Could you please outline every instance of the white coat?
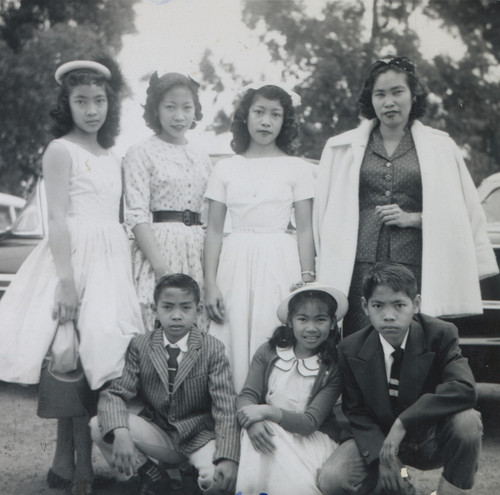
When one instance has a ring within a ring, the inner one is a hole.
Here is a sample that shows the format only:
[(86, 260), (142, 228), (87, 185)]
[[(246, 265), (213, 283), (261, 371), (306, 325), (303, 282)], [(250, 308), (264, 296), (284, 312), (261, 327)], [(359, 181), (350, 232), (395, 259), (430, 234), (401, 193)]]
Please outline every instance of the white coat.
[[(420, 165), (423, 195), (422, 228), (423, 245), (422, 264), (422, 312), (432, 316), (454, 316), (482, 313), (482, 307), (479, 280), (497, 274), (498, 268), (493, 250), (486, 232), (486, 220), (473, 182), (457, 146), (445, 132), (430, 128), (415, 120), (411, 129)], [(319, 167), (313, 219), (317, 255), (317, 280), (330, 284), (348, 293), (354, 266), (357, 242), (359, 214), (359, 183), (360, 169), (371, 132), (376, 123), (375, 119), (370, 121), (363, 121), (358, 128), (331, 138), (325, 145)]]

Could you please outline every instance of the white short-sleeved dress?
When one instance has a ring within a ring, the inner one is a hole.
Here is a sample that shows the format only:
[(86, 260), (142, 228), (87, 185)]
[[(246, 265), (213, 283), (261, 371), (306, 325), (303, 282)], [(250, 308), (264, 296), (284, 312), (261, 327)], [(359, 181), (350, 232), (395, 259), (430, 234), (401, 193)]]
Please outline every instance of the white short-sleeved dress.
[[(155, 236), (166, 266), (168, 273), (185, 273), (195, 279), (203, 288), (203, 275), (202, 258), (204, 238), (204, 229), (200, 225), (187, 226), (180, 222), (152, 223), (152, 211), (182, 211), (186, 209), (196, 212), (201, 212), (204, 202), (203, 197), (212, 167), (210, 159), (206, 153), (191, 145), (175, 145), (166, 142), (154, 135), (130, 148), (123, 160), (125, 176), (125, 190), (127, 210), (126, 219), (127, 224), (131, 229), (141, 223), (149, 223)], [(150, 331), (154, 329), (155, 317), (153, 295), (155, 284), (155, 274), (149, 262), (139, 247), (135, 243), (132, 254), (134, 279), (146, 329)], [(200, 329), (207, 329), (207, 321), (202, 315), (198, 322)]]
[[(308, 435), (303, 435), (286, 431), (280, 425), (271, 422), (270, 424), (274, 431), (273, 442), (276, 448), (273, 453), (263, 454), (254, 449), (246, 430), (242, 431), (240, 466), (237, 482), (236, 491), (244, 495), (256, 495), (262, 493), (273, 495), (287, 495), (294, 494), (321, 495), (317, 482), (319, 470), (339, 445), (323, 432), (316, 431)], [(266, 397), (266, 404), (300, 414), (305, 411), (319, 368), (318, 355), (303, 359), (297, 359), (292, 348), (277, 348), (278, 358), (270, 375)]]
[(258, 347), (268, 339), (279, 322), (276, 313), (279, 303), (289, 292), (291, 285), (301, 280), (301, 271), (296, 237), (287, 232), (294, 203), (314, 197), (314, 183), (310, 164), (299, 158), (286, 156), (280, 157), (248, 159), (238, 155), (216, 164), (205, 195), (209, 199), (226, 204), (231, 223), (231, 233), (224, 238), (218, 265), (217, 282), (225, 304), (225, 320), (223, 325), (211, 322), (209, 332), (223, 342), (232, 367), (234, 384), (237, 391), (241, 390), (247, 374), (252, 356)]
[[(76, 326), (80, 333), (80, 358), (91, 389), (98, 389), (107, 381), (121, 375), (125, 352), (132, 337), (143, 332), (140, 310), (132, 279), (129, 240), (119, 220), (119, 208), (122, 190), (121, 168), (119, 159), (109, 150), (103, 155), (95, 155), (69, 140), (62, 138), (54, 141), (67, 148), (72, 160), (69, 187), (69, 199), (67, 222), (71, 245), (71, 260), (79, 301), (79, 308)], [(41, 364), (51, 342), (56, 326), (52, 316), (55, 293), (58, 283), (53, 257), (46, 236), (25, 261), (0, 303), (0, 380), (18, 383), (34, 384), (39, 381)]]

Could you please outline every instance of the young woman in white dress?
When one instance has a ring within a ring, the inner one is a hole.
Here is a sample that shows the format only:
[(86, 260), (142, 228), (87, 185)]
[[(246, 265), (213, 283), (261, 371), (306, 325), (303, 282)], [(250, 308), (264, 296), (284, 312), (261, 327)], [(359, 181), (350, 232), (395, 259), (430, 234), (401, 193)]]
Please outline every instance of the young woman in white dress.
[[(311, 219), (314, 190), (313, 176), (309, 163), (291, 155), (298, 129), (293, 100), (300, 100), (296, 94), (278, 86), (263, 83), (246, 89), (236, 110), (231, 128), (233, 139), (231, 145), (237, 155), (217, 163), (211, 176), (205, 196), (209, 199), (208, 225), (204, 253), (206, 304), (208, 315), (213, 320), (208, 331), (223, 342), (232, 367), (235, 387), (239, 392), (246, 377), (251, 359), (256, 349), (270, 337), (270, 333), (278, 324), (275, 309), (293, 284), (301, 280), (309, 282), (314, 280), (314, 249)], [(226, 237), (222, 234), (227, 211), (231, 220), (231, 233)], [(293, 212), (295, 212), (296, 236), (286, 232)]]
[[(150, 78), (143, 118), (155, 134), (130, 148), (123, 161), (125, 173), (125, 188), (127, 208), (126, 221), (134, 233), (133, 264), (134, 277), (146, 329), (150, 331), (154, 329), (156, 316), (152, 296), (156, 282), (163, 275), (176, 272), (188, 274), (203, 286), (202, 255), (204, 236), (200, 214), (202, 209), (204, 193), (212, 167), (209, 156), (186, 140), (187, 130), (193, 129), (202, 116), (198, 92), (199, 84), (189, 77), (178, 73), (167, 73), (158, 78), (156, 71)], [(203, 311), (198, 319), (199, 328), (206, 330), (207, 321)]]
[[(129, 240), (118, 218), (122, 189), (120, 160), (108, 149), (113, 145), (118, 131), (122, 78), (117, 66), (110, 58), (98, 60), (79, 60), (68, 62), (59, 67), (55, 76), (60, 87), (57, 103), (50, 112), (55, 122), (53, 133), (57, 138), (49, 144), (43, 156), (43, 172), (46, 190), (48, 215), (48, 234), (25, 261), (0, 303), (0, 380), (28, 384), (38, 383), (43, 359), (50, 347), (57, 326), (73, 320), (80, 337), (79, 353), (85, 376), (91, 389), (96, 391), (108, 381), (121, 375), (126, 349), (133, 336), (143, 331), (140, 310), (132, 280)], [(56, 453), (47, 480), (51, 488), (68, 488), (81, 495), (93, 493), (92, 445), (88, 423), (95, 410), (96, 394), (80, 394), (82, 414), (67, 418), (64, 410), (53, 414), (58, 420)], [(50, 400), (40, 395), (40, 404), (51, 407)], [(43, 417), (53, 417), (44, 412)]]
[(304, 285), (284, 299), (278, 309), (278, 315), (283, 325), (275, 330), (270, 340), (258, 349), (252, 361), (249, 373), (242, 391), (237, 398), (238, 419), (242, 427), (241, 456), (236, 488), (238, 493), (249, 495), (264, 493), (271, 495), (285, 495), (296, 494), (321, 495), (318, 485), (318, 472), (337, 446), (340, 436), (340, 429), (332, 411), (342, 389), (342, 383), (336, 359), (336, 345), (339, 339), (339, 332), (336, 322), (342, 318), (347, 310), (347, 297), (337, 289), (316, 283)]

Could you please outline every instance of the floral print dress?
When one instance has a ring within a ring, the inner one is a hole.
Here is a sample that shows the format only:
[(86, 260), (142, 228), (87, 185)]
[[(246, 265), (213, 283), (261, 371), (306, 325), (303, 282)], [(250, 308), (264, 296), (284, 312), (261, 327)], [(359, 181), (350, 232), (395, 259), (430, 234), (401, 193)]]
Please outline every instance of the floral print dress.
[[(172, 210), (179, 211), (187, 209), (200, 213), (204, 204), (203, 197), (212, 167), (208, 155), (190, 144), (178, 145), (167, 143), (155, 135), (131, 147), (124, 158), (126, 210), (126, 223), (132, 229), (138, 224), (149, 223), (155, 236), (167, 268), (167, 273), (184, 273), (191, 276), (203, 287), (203, 278), (202, 257), (204, 238), (204, 228), (198, 225), (187, 226), (180, 222), (152, 223), (152, 211)], [(153, 269), (139, 247), (134, 243), (132, 255), (134, 279), (146, 330), (154, 329), (155, 317), (153, 295), (155, 284), (155, 277)], [(206, 330), (207, 320), (203, 313), (198, 320), (199, 329)]]

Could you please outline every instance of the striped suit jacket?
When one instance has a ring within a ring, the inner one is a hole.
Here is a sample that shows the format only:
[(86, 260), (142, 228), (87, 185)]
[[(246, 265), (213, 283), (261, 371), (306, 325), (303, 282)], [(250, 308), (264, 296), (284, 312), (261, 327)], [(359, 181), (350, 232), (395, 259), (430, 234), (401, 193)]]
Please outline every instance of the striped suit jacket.
[(188, 338), (188, 351), (180, 363), (175, 379), (172, 394), (168, 393), (168, 370), (167, 357), (161, 329), (133, 338), (126, 353), (125, 364), (122, 376), (113, 380), (107, 388), (101, 392), (98, 405), (98, 420), (101, 433), (104, 438), (117, 427), (128, 427), (127, 402), (139, 393), (146, 404), (140, 415), (153, 422), (166, 431), (172, 434), (172, 438), (180, 452), (186, 456), (202, 447), (212, 439), (216, 440), (215, 462), (223, 458), (239, 462), (239, 428), (236, 415), (235, 396), (228, 361), (224, 353), (224, 345), (212, 336), (193, 328)]

